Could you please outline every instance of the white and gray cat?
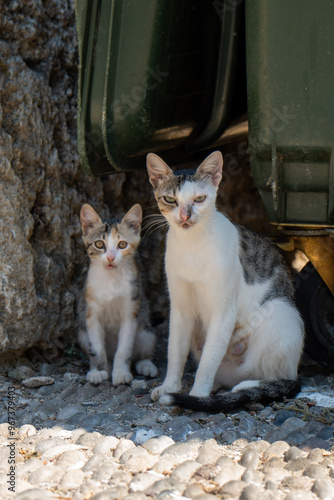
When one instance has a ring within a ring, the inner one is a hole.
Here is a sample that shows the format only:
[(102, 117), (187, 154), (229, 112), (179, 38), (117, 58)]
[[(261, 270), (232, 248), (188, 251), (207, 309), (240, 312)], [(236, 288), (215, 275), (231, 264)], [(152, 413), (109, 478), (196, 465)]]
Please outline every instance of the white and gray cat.
[(157, 369), (150, 359), (153, 353), (155, 342), (155, 337), (151, 330), (149, 321), (148, 304), (143, 292), (139, 262), (136, 250), (139, 244), (142, 218), (142, 207), (138, 204), (134, 205), (121, 220), (109, 219), (103, 220), (89, 204), (83, 204), (80, 214), (83, 239), (90, 261), (85, 291), (85, 303), (81, 313), (81, 326), (79, 334), (79, 341), (85, 352), (89, 354), (90, 362), (90, 370), (87, 374), (87, 380), (93, 384), (98, 384), (110, 377), (110, 367), (113, 360), (112, 377), (113, 386), (132, 382), (131, 361), (136, 361), (136, 370), (138, 374), (153, 377), (157, 376)]
[[(288, 271), (276, 246), (268, 239), (235, 224), (217, 210), (215, 205), (217, 189), (222, 177), (223, 157), (218, 151), (208, 156), (195, 171), (174, 171), (159, 157), (151, 152), (147, 157), (147, 170), (159, 208), (169, 225), (166, 246), (165, 264), (171, 304), (167, 375), (162, 385), (153, 390), (151, 398), (166, 404), (174, 404), (188, 408), (207, 411), (227, 411), (253, 401), (267, 402), (287, 396), (291, 397), (301, 390), (297, 370), (303, 347), (304, 330), (303, 323), (294, 304), (293, 288)], [(189, 395), (179, 394), (184, 366), (191, 349), (198, 364), (193, 387)], [(233, 389), (217, 395), (209, 395), (220, 388)]]

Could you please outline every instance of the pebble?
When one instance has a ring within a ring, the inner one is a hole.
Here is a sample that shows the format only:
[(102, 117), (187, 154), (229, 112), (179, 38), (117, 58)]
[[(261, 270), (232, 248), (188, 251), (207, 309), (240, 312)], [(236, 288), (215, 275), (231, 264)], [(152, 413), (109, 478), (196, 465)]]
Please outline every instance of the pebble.
[[(33, 378), (46, 377), (55, 379), (52, 385), (33, 388), (25, 386), (16, 389), (16, 430), (17, 444), (16, 469), (19, 480), (16, 497), (25, 500), (56, 498), (51, 491), (74, 500), (98, 499), (141, 500), (152, 498), (167, 500), (189, 499), (208, 500), (215, 498), (250, 500), (298, 500), (334, 498), (334, 426), (324, 424), (312, 418), (307, 422), (300, 418), (302, 414), (289, 409), (289, 403), (277, 410), (272, 406), (252, 405), (248, 411), (212, 415), (201, 412), (190, 412), (158, 405), (150, 400), (151, 380), (135, 379), (130, 386), (112, 387), (110, 380), (95, 388), (86, 382), (84, 369), (77, 365), (59, 367), (58, 372), (49, 364), (40, 368), (34, 366)], [(5, 488), (8, 469), (8, 427), (5, 411), (0, 414), (0, 490)], [(2, 394), (12, 384), (0, 375)]]
[(93, 449), (93, 453), (100, 453), (104, 454), (111, 453), (117, 447), (119, 443), (119, 439), (113, 436), (108, 436), (104, 437), (98, 438), (95, 445)]
[[(85, 453), (82, 451), (77, 449), (73, 449), (64, 452), (58, 457), (55, 463), (64, 470), (68, 470), (70, 468), (80, 468), (86, 463), (87, 459)], [(43, 454), (42, 457), (43, 460)]]
[(148, 451), (153, 454), (160, 454), (169, 447), (173, 445), (174, 443), (175, 445), (174, 440), (167, 436), (163, 435), (156, 438), (154, 438), (148, 439), (144, 444), (143, 442), (143, 447)]
[(323, 459), (323, 453), (321, 449), (317, 448), (314, 449), (309, 452), (309, 453), (307, 457), (310, 462), (313, 463), (318, 463), (322, 461)]
[(239, 498), (243, 490), (247, 485), (248, 484), (243, 481), (239, 481), (233, 480), (224, 484), (220, 491), (222, 493), (225, 495), (228, 495), (235, 498)]
[(187, 460), (179, 465), (172, 471), (171, 476), (182, 481), (188, 482), (190, 479), (194, 474), (201, 466), (200, 465), (197, 461), (191, 460)]
[(145, 490), (146, 495), (151, 496), (158, 495), (164, 491), (167, 490), (177, 494), (182, 494), (185, 488), (184, 484), (181, 481), (174, 477), (169, 477), (169, 478), (156, 481)]
[(21, 381), (28, 378), (33, 377), (36, 373), (33, 369), (27, 366), (23, 365), (22, 365), (8, 372), (8, 377)]
[(258, 484), (258, 485), (262, 484), (264, 476), (263, 472), (251, 468), (247, 468), (241, 477), (242, 480), (248, 483), (254, 484)]
[(201, 464), (212, 464), (216, 462), (220, 457), (222, 453), (222, 448), (217, 444), (216, 440), (212, 439), (207, 439), (204, 445), (202, 445), (198, 451), (197, 461)]
[(259, 463), (260, 457), (259, 459), (259, 454), (256, 450), (251, 448), (247, 448), (243, 453), (239, 461), (239, 464), (247, 468), (251, 467), (252, 468), (256, 469)]
[(325, 500), (329, 500), (334, 498), (334, 486), (333, 482), (328, 479), (317, 479), (314, 483), (312, 488), (312, 492), (316, 494), (319, 498)]
[(319, 479), (326, 476), (327, 472), (325, 468), (317, 464), (311, 464), (306, 467), (303, 473), (303, 475), (314, 479)]
[[(138, 492), (142, 492), (149, 488), (152, 484), (156, 482), (159, 475), (156, 474), (151, 472), (146, 472), (144, 473), (140, 473), (135, 476), (132, 480), (129, 486), (130, 491), (137, 493)], [(161, 473), (160, 477), (163, 478), (163, 476)]]
[(272, 444), (265, 450), (264, 455), (264, 459), (275, 457), (283, 456), (284, 453), (290, 448), (289, 444), (283, 441), (277, 441)]
[(15, 500), (51, 500), (51, 499), (55, 500), (56, 498), (57, 497), (50, 492), (43, 489), (36, 489), (32, 488), (22, 492), (15, 496)]
[(129, 450), (136, 447), (133, 441), (127, 439), (123, 439), (122, 441), (121, 439), (113, 453), (114, 458), (117, 460), (128, 450)]
[(22, 379), (22, 383), (25, 387), (32, 388), (36, 388), (53, 384), (55, 381), (55, 379), (51, 377), (39, 376), (35, 377), (30, 377), (23, 380)]
[(54, 486), (59, 483), (63, 476), (64, 472), (61, 467), (54, 465), (50, 464), (48, 465), (44, 465), (41, 467), (30, 473), (29, 478), (29, 482), (33, 484), (49, 484)]
[(297, 458), (289, 460), (286, 466), (286, 470), (291, 471), (298, 471), (303, 470), (310, 465), (310, 463), (309, 459), (301, 457)]
[(64, 489), (65, 490), (72, 490), (78, 488), (82, 483), (85, 477), (85, 475), (83, 471), (79, 470), (70, 470), (66, 472), (65, 473), (60, 482), (60, 487)]
[(295, 447), (290, 447), (284, 454), (284, 461), (288, 462), (291, 460), (292, 460), (303, 457), (304, 454), (303, 453), (299, 448)]
[(240, 500), (258, 500), (259, 492), (259, 488), (255, 485), (251, 484), (253, 485), (249, 485), (244, 488), (240, 496)]
[(218, 484), (217, 485), (222, 487), (224, 484), (230, 481), (235, 481), (240, 480), (242, 476), (245, 471), (245, 467), (236, 464), (234, 465), (225, 467), (224, 469), (220, 471), (214, 479), (214, 482)]

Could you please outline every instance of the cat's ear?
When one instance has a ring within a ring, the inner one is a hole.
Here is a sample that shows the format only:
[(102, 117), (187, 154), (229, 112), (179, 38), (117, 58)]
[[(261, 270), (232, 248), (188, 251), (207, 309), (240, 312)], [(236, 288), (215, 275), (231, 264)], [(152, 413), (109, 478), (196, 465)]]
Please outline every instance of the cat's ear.
[(169, 166), (157, 155), (153, 153), (149, 153), (147, 156), (147, 169), (149, 177), (149, 180), (154, 189), (156, 189), (161, 181), (168, 176), (173, 175), (173, 172)]
[(223, 159), (222, 155), (220, 151), (215, 151), (208, 156), (201, 164), (198, 168), (196, 172), (196, 176), (203, 177), (207, 177), (211, 178), (211, 182), (216, 186), (218, 186), (222, 178)]
[(143, 216), (143, 213), (141, 205), (137, 204), (135, 204), (125, 215), (122, 220), (122, 224), (124, 223), (130, 228), (137, 234), (139, 234), (141, 228), (141, 224)]
[(88, 204), (84, 204), (81, 209), (80, 212), (80, 220), (82, 228), (83, 235), (86, 235), (89, 229), (93, 227), (97, 224), (102, 224), (102, 220), (101, 219), (95, 210)]

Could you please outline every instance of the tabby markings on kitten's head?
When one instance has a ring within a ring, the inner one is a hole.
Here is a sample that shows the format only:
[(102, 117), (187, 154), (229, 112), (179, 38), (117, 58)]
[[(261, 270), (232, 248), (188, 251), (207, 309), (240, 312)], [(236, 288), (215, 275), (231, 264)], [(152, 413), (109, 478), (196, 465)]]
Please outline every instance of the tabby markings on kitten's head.
[(84, 204), (81, 209), (80, 216), (84, 243), (91, 261), (91, 263), (102, 265), (107, 269), (112, 270), (125, 263), (126, 258), (132, 256), (139, 245), (140, 239), (140, 233), (142, 218), (142, 207), (138, 204), (134, 205), (121, 220), (111, 219), (102, 220), (93, 208), (88, 204)]

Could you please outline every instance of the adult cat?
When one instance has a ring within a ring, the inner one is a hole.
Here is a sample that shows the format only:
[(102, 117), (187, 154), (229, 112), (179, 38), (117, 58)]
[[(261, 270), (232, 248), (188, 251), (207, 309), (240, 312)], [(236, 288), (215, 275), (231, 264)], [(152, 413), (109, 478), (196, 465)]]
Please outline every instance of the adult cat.
[(82, 304), (80, 317), (81, 323), (79, 334), (79, 342), (90, 358), (90, 370), (87, 374), (87, 380), (93, 384), (98, 384), (109, 378), (110, 366), (113, 360), (112, 385), (129, 384), (133, 378), (130, 369), (131, 360), (136, 360), (136, 373), (153, 377), (157, 375), (157, 369), (149, 358), (152, 356), (155, 343), (155, 337), (150, 328), (148, 313), (148, 304), (142, 289), (140, 267), (136, 250), (139, 244), (142, 218), (142, 207), (138, 204), (134, 205), (121, 220), (111, 219), (102, 220), (93, 208), (88, 203), (81, 207), (80, 217), (84, 242), (90, 262), (85, 291), (85, 304)]
[[(293, 287), (287, 270), (277, 247), (268, 239), (235, 224), (217, 210), (215, 204), (217, 189), (222, 177), (223, 157), (218, 151), (208, 156), (195, 171), (172, 171), (162, 159), (151, 152), (147, 157), (147, 170), (159, 208), (169, 225), (167, 237), (165, 263), (171, 304), (167, 375), (163, 384), (152, 392), (151, 398), (166, 404), (175, 404), (189, 408), (207, 411), (229, 410), (251, 401), (267, 402), (284, 396), (291, 397), (300, 390), (297, 370), (303, 346), (304, 329), (302, 321), (293, 301)], [(183, 371), (190, 348), (198, 363), (194, 384), (189, 396), (175, 393), (180, 390)], [(222, 394), (209, 396), (212, 391), (224, 387), (232, 390)]]

